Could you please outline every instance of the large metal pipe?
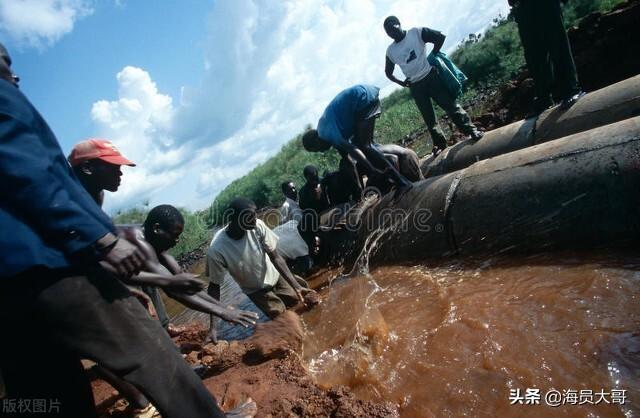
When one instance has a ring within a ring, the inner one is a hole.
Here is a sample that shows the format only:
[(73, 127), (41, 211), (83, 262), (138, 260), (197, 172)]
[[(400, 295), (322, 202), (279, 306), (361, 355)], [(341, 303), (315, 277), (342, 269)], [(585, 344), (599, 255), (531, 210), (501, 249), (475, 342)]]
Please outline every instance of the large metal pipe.
[(639, 75), (590, 93), (581, 98), (574, 106), (564, 111), (557, 106), (544, 112), (537, 118), (529, 118), (485, 133), (484, 138), (476, 142), (468, 140), (460, 142), (446, 149), (436, 157), (428, 157), (421, 161), (421, 168), (426, 178), (449, 173), (469, 166), (475, 162), (580, 132), (640, 115), (640, 75)]
[(479, 162), (465, 169), (419, 182), (395, 203), (390, 193), (362, 214), (356, 246), (359, 252), (366, 253), (374, 247), (375, 261), (423, 260), (427, 257), (481, 253), (497, 254), (507, 252), (538, 251), (547, 249), (605, 246), (631, 240), (637, 242), (640, 234), (640, 117), (636, 117), (557, 140)]

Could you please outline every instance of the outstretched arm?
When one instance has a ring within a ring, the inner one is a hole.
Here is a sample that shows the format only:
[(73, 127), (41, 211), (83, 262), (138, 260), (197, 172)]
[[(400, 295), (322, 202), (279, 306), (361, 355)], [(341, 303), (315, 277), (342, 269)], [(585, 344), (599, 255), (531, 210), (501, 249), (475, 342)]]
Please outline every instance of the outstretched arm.
[(295, 291), (297, 295), (300, 302), (306, 305), (304, 297), (306, 294), (314, 292), (314, 291), (308, 288), (301, 286), (296, 279), (289, 269), (283, 257), (279, 255), (276, 251), (266, 251), (269, 257), (276, 269), (280, 274), (291, 286)]
[[(136, 275), (126, 280), (126, 283), (134, 285), (148, 285), (160, 287), (167, 291), (173, 291), (191, 294), (201, 291), (204, 287), (204, 283), (194, 275), (182, 272), (180, 268), (172, 257), (168, 255), (161, 255), (166, 263), (161, 263), (154, 249), (147, 241), (142, 238), (139, 229), (127, 227), (118, 227), (118, 234), (120, 238), (125, 240), (136, 246), (143, 255), (145, 259), (143, 271)], [(168, 262), (172, 260), (174, 265)], [(173, 267), (170, 269), (164, 266)], [(171, 260), (166, 260), (169, 256)]]
[(237, 310), (232, 307), (223, 305), (219, 300), (211, 297), (204, 291), (192, 295), (184, 293), (166, 290), (166, 293), (172, 298), (178, 301), (189, 308), (198, 311), (210, 314), (211, 317), (218, 317), (228, 322), (246, 327), (254, 326), (258, 316), (256, 313), (249, 311)]
[(393, 82), (403, 87), (409, 87), (410, 84), (408, 80), (402, 81), (396, 78), (393, 73), (395, 68), (395, 64), (390, 60), (388, 56), (386, 57), (385, 58), (386, 62), (385, 63), (385, 73), (387, 78)]

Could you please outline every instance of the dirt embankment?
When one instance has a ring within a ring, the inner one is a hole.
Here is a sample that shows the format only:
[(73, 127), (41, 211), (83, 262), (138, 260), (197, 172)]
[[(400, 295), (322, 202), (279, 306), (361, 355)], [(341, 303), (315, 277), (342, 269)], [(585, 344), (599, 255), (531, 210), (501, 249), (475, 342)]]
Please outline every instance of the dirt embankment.
[[(198, 324), (183, 325), (173, 337), (174, 341), (180, 348), (188, 363), (200, 367), (205, 386), (212, 392), (224, 410), (231, 410), (249, 397), (257, 402), (259, 417), (288, 417), (292, 416), (311, 417), (398, 417), (397, 408), (392, 403), (378, 403), (356, 399), (347, 387), (321, 388), (314, 383), (300, 362), (300, 356), (303, 330), (298, 315), (289, 311), (273, 321), (259, 325), (254, 335), (249, 340), (203, 344), (207, 328)], [(96, 401), (102, 417), (130, 417), (130, 412), (126, 404), (110, 386), (103, 381), (95, 380), (93, 384)]]

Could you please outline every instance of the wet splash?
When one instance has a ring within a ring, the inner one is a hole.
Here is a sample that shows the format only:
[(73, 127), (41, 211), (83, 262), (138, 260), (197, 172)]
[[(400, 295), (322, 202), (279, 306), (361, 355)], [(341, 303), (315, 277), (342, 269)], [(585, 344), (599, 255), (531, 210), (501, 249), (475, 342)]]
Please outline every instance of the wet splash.
[[(365, 399), (389, 400), (398, 404), (403, 416), (638, 416), (640, 395), (639, 365), (640, 297), (640, 259), (624, 255), (565, 255), (514, 260), (492, 260), (424, 266), (399, 266), (379, 268), (367, 275), (334, 281), (322, 294), (323, 304), (302, 316), (307, 332), (304, 343), (304, 360), (315, 379), (322, 386), (347, 385)], [(594, 404), (548, 406), (510, 404), (510, 389), (571, 390), (626, 390), (626, 405)]]

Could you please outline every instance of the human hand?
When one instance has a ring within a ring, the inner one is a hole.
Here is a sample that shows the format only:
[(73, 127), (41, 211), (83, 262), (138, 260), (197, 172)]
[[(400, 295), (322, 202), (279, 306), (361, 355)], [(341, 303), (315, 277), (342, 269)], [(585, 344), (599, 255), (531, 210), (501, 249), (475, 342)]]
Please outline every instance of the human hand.
[(218, 315), (221, 319), (234, 324), (240, 325), (246, 328), (255, 326), (258, 315), (254, 312), (234, 309), (233, 307), (228, 307), (222, 312)]
[(306, 288), (302, 288), (302, 293), (304, 298), (304, 302), (307, 307), (311, 307), (319, 304), (320, 302), (320, 298), (317, 292), (311, 289)]
[(206, 284), (197, 278), (200, 276), (189, 273), (184, 272), (173, 276), (166, 287), (167, 289), (192, 295), (197, 293), (203, 290)]
[[(140, 250), (135, 246), (126, 240), (116, 238), (111, 234), (107, 234), (98, 241), (98, 245), (108, 247), (114, 245), (102, 255), (102, 260), (115, 270), (116, 274), (124, 278), (129, 278), (134, 275), (139, 273), (143, 266), (144, 258)], [(105, 245), (104, 242), (112, 237), (115, 239), (115, 245), (113, 241)]]

